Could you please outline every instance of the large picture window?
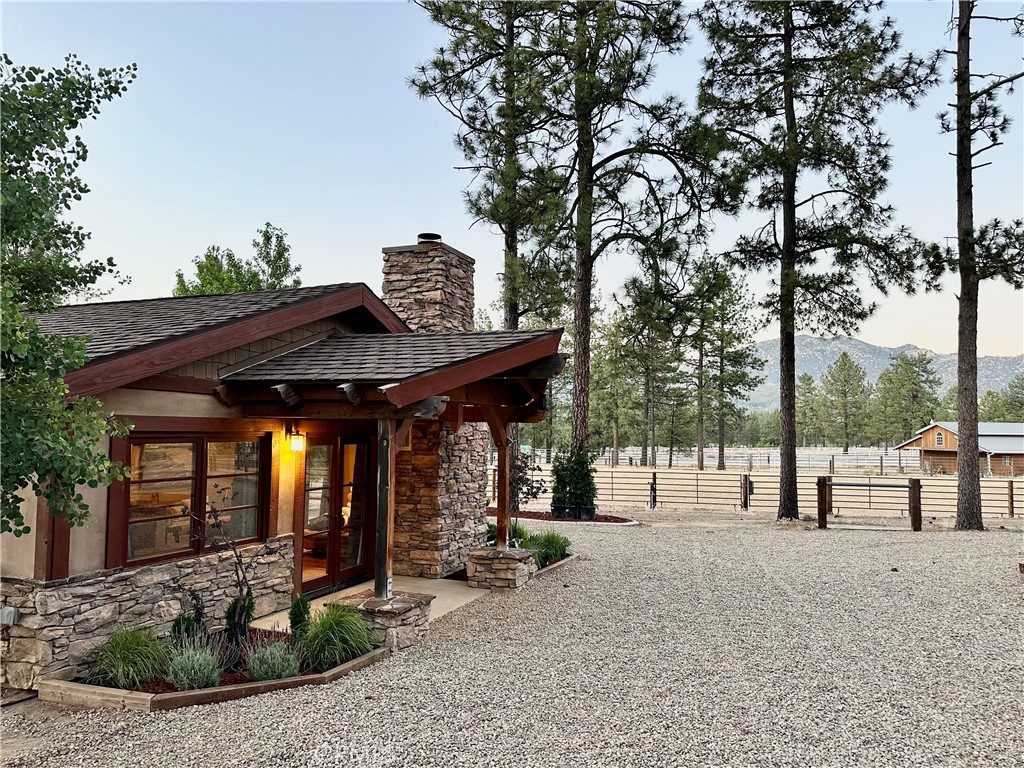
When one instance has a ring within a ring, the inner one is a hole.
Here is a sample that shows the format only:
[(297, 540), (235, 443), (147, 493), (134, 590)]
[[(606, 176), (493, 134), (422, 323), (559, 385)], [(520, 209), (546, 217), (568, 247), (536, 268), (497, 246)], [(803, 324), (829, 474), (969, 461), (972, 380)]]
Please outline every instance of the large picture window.
[(126, 484), (127, 527), (125, 561), (130, 564), (199, 553), (229, 539), (240, 542), (259, 540), (266, 533), (270, 445), (268, 435), (182, 436), (149, 439), (134, 436), (129, 440), (131, 475)]

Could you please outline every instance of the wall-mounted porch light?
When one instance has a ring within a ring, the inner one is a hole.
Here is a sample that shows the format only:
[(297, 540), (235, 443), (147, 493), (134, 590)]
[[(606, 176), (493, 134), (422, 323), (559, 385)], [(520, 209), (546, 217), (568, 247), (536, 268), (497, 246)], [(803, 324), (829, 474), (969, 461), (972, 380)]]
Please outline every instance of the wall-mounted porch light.
[(295, 428), (293, 427), (289, 432), (288, 436), (291, 450), (295, 452), (299, 452), (303, 450), (304, 446), (304, 435)]

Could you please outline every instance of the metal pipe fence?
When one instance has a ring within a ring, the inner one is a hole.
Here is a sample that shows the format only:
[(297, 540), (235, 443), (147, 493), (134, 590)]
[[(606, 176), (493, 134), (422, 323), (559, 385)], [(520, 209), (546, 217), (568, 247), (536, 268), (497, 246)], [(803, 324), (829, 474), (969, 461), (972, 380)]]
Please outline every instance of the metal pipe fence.
[[(598, 465), (595, 477), (598, 490), (597, 505), (650, 507), (653, 501), (659, 507), (726, 509), (745, 509), (769, 515), (777, 510), (779, 501), (779, 474), (766, 472), (697, 471), (673, 468), (613, 467)], [(871, 513), (882, 516), (906, 516), (910, 512), (905, 483), (894, 483), (892, 478), (874, 477), (851, 474), (831, 475), (831, 508), (837, 516)], [(1024, 513), (1024, 481), (1000, 478), (982, 478), (981, 482), (982, 514), (993, 517), (1010, 517)], [(922, 477), (921, 482), (921, 512), (926, 517), (956, 516), (956, 477)], [(817, 476), (797, 475), (798, 499), (801, 508), (809, 514), (817, 505)], [(547, 507), (551, 501), (551, 480), (549, 467), (531, 470), (531, 477), (545, 481), (546, 491), (533, 504)], [(496, 467), (491, 467), (491, 489), (496, 485)]]

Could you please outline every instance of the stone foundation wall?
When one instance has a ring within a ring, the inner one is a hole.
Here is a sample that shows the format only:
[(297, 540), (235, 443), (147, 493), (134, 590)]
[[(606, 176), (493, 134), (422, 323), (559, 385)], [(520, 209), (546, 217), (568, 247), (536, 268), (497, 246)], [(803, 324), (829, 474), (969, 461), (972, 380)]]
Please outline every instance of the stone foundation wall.
[[(234, 592), (234, 574), (230, 551), (173, 562), (135, 568), (102, 571), (47, 583), (32, 580), (4, 579), (0, 585), (0, 605), (17, 609), (20, 615), (14, 626), (0, 628), (0, 684), (8, 688), (33, 689), (40, 678), (76, 679), (87, 673), (87, 659), (94, 648), (121, 626), (152, 626), (161, 634), (169, 632), (170, 623), (187, 603), (186, 588), (191, 587), (201, 594), (212, 629), (221, 622)], [(242, 548), (243, 555), (255, 556), (255, 566), (249, 577), (256, 603), (255, 618), (289, 607), (292, 592), (293, 539), (290, 535), (269, 540), (266, 544)]]
[(448, 425), (418, 421), (413, 427), (412, 451), (400, 451), (397, 456), (395, 496), (396, 508), (394, 547), (394, 574), (440, 578), (465, 568), (470, 551), (486, 544), (487, 471), (486, 466), (486, 428), (475, 424), (466, 424), (455, 434)]

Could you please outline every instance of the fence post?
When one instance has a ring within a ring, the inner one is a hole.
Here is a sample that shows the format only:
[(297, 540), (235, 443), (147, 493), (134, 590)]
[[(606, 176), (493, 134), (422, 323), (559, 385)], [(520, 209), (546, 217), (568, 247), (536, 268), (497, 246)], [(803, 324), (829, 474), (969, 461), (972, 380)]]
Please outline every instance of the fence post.
[(652, 479), (649, 486), (650, 498), (650, 508), (652, 509), (656, 508), (657, 502), (657, 484), (656, 473), (652, 473)]
[(740, 474), (740, 503), (741, 509), (745, 510), (749, 509), (749, 475), (745, 474)]
[(1008, 480), (1007, 491), (1007, 506), (1008, 518), (1013, 518), (1015, 513), (1014, 506), (1014, 480)]
[(828, 477), (819, 476), (817, 479), (817, 525), (818, 529), (827, 529), (828, 495)]
[(912, 531), (922, 531), (921, 483), (920, 478), (908, 478), (909, 489), (908, 494), (908, 506)]

